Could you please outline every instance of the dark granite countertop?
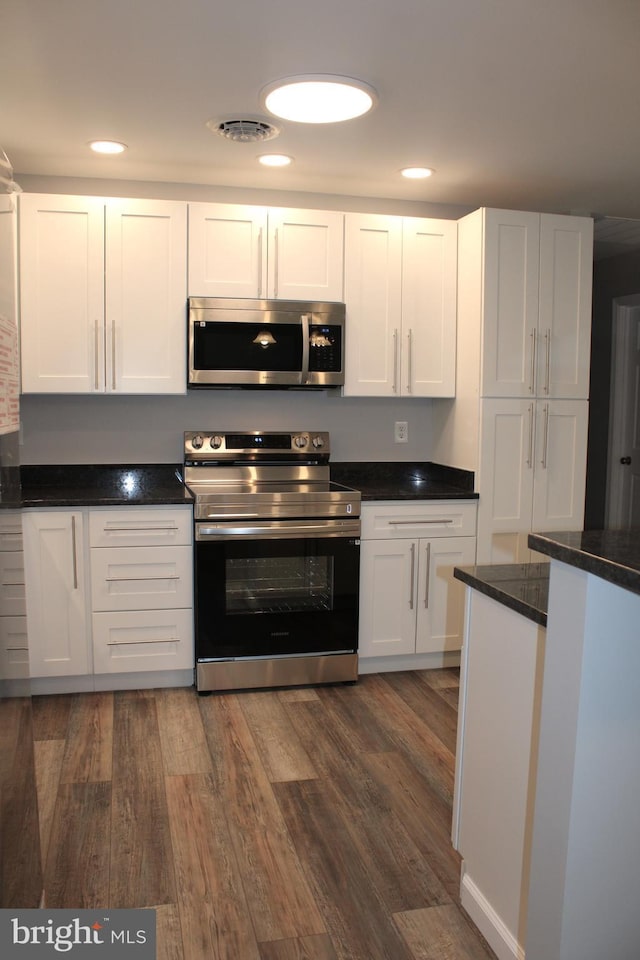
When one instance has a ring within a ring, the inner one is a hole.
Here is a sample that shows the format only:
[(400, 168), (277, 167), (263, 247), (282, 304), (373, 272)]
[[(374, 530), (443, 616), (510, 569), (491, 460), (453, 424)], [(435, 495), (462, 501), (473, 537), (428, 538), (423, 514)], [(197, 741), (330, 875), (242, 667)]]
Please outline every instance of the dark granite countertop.
[(454, 568), (455, 578), (540, 625), (546, 627), (547, 623), (548, 590), (549, 582), (549, 562), (539, 563), (478, 565)]
[(474, 491), (474, 473), (429, 462), (331, 462), (331, 480), (360, 491), (362, 500), (402, 500), (477, 499), (478, 495)]
[(21, 468), (22, 507), (54, 507), (180, 504), (190, 504), (194, 500), (182, 483), (182, 465), (169, 464), (151, 465), (26, 465)]
[(640, 595), (640, 528), (626, 530), (574, 531), (530, 534), (528, 540), (529, 546), (539, 552), (550, 557), (593, 574)]

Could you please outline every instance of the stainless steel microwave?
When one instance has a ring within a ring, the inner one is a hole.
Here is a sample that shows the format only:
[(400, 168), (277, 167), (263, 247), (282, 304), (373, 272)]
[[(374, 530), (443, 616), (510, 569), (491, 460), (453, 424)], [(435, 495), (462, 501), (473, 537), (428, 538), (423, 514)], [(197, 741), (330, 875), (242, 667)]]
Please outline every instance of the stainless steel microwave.
[(338, 386), (344, 383), (344, 343), (345, 307), (344, 303), (210, 298), (190, 298), (188, 304), (188, 387), (305, 387), (318, 388)]

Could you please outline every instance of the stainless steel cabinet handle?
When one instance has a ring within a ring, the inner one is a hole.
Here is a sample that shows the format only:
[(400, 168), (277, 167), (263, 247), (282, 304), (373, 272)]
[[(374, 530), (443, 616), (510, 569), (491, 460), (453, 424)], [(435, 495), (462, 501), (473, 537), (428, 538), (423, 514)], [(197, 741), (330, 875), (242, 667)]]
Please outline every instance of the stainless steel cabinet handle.
[(413, 611), (414, 603), (414, 584), (415, 562), (415, 552), (416, 546), (415, 542), (411, 544), (411, 556), (410, 579), (410, 587), (409, 608)]
[(531, 358), (530, 377), (529, 392), (534, 394), (535, 388), (535, 379), (536, 357), (537, 348), (536, 339), (537, 335), (535, 327), (533, 328), (531, 334)]
[(174, 637), (172, 638), (144, 638), (146, 639), (139, 638), (135, 640), (119, 641), (108, 641), (107, 645), (111, 646), (126, 645), (136, 645), (142, 643), (175, 643), (180, 642), (178, 637)]
[(112, 325), (112, 388), (115, 392), (117, 386), (116, 381), (116, 326), (114, 322)]
[(278, 287), (279, 253), (279, 232), (276, 227), (274, 234), (274, 297), (278, 298)]
[(262, 298), (263, 294), (263, 279), (262, 262), (263, 240), (263, 228), (260, 226), (258, 234), (258, 265), (257, 263), (258, 271), (258, 298)]
[(425, 600), (424, 605), (427, 609), (429, 605), (430, 579), (430, 557), (431, 543), (427, 543), (426, 559), (427, 559), (426, 573), (425, 584)]
[(544, 413), (544, 426), (543, 445), (542, 458), (541, 462), (544, 469), (547, 469), (548, 448), (549, 432), (549, 404), (545, 404)]
[(77, 591), (78, 587), (77, 553), (76, 536), (76, 517), (72, 515), (71, 522), (72, 544), (72, 557), (73, 579), (73, 589)]
[(178, 581), (181, 576), (172, 575), (170, 576), (136, 577), (127, 576), (125, 577), (106, 577), (104, 582), (139, 582), (160, 581), (169, 580)]
[(103, 528), (103, 533), (122, 532), (135, 534), (142, 533), (142, 534), (155, 533), (176, 532), (179, 528), (176, 526), (156, 527), (118, 527), (107, 525)]
[(410, 394), (412, 391), (412, 331), (413, 330), (409, 329), (407, 337), (408, 341), (408, 353), (407, 376), (407, 392)]
[(394, 329), (393, 340), (394, 345), (393, 358), (393, 392), (397, 394), (397, 379), (398, 357), (398, 329)]
[(545, 336), (545, 345), (546, 363), (545, 382), (544, 391), (547, 396), (550, 392), (550, 367), (551, 345), (551, 329), (547, 329)]
[(436, 518), (432, 519), (406, 520), (387, 520), (388, 525), (400, 525), (417, 526), (423, 524), (451, 524), (455, 522), (452, 518)]
[(529, 414), (529, 439), (528, 450), (527, 465), (531, 470), (533, 467), (533, 449), (534, 427), (534, 404), (530, 403), (528, 412)]
[(94, 327), (94, 375), (95, 389), (99, 390), (100, 385), (99, 374), (99, 324), (95, 322)]

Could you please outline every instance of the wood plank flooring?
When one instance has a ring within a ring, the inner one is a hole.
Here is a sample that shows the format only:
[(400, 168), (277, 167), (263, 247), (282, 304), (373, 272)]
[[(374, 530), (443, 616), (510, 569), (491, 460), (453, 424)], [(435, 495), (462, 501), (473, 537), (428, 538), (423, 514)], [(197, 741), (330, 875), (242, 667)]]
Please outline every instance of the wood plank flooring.
[(455, 669), (362, 676), (357, 684), (198, 696), (193, 689), (155, 690), (34, 697), (35, 754), (47, 907), (149, 907), (157, 910), (158, 960), (493, 960), (494, 955), (458, 905), (460, 862), (450, 843), (458, 680)]

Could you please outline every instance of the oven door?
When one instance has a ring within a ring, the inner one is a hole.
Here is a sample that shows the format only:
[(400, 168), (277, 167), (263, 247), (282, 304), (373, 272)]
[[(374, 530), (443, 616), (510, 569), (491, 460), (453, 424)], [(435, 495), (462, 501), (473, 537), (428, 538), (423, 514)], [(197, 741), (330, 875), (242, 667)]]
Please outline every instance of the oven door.
[(232, 522), (196, 524), (195, 560), (196, 656), (197, 661), (244, 658), (271, 658), (357, 651), (360, 525), (358, 520), (313, 521), (251, 521), (250, 525)]

